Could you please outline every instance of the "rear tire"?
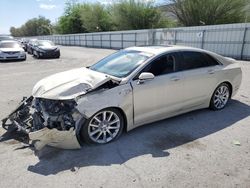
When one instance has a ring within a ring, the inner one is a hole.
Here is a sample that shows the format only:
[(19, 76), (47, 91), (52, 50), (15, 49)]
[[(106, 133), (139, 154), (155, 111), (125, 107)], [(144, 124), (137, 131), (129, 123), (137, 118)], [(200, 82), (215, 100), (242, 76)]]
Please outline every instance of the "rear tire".
[(229, 85), (227, 83), (223, 83), (219, 85), (215, 90), (210, 101), (210, 109), (215, 110), (215, 111), (218, 110), (222, 110), (227, 104), (230, 99), (231, 93)]
[(98, 112), (88, 119), (84, 124), (80, 132), (80, 136), (83, 141), (88, 144), (105, 144), (113, 141), (117, 139), (121, 134), (123, 130), (124, 126), (124, 118), (120, 111), (114, 108), (107, 108)]

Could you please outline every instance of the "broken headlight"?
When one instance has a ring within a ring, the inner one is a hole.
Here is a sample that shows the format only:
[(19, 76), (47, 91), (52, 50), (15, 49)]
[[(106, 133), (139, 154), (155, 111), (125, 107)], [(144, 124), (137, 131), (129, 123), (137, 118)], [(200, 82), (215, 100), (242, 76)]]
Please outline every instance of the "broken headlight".
[(35, 105), (38, 111), (44, 110), (49, 115), (53, 115), (51, 116), (58, 115), (59, 115), (71, 112), (74, 107), (76, 106), (76, 102), (73, 100), (63, 100), (65, 101), (59, 100), (41, 99), (36, 99), (35, 103), (36, 103)]
[[(73, 115), (75, 112), (75, 106), (77, 105), (75, 101), (73, 100), (54, 100), (48, 99), (36, 98), (34, 104), (35, 110), (36, 108), (36, 112), (42, 119), (44, 127), (45, 126), (51, 129), (55, 128), (59, 130), (68, 130), (73, 127), (74, 129), (75, 127), (75, 121), (73, 117)], [(41, 123), (36, 124), (40, 126)]]

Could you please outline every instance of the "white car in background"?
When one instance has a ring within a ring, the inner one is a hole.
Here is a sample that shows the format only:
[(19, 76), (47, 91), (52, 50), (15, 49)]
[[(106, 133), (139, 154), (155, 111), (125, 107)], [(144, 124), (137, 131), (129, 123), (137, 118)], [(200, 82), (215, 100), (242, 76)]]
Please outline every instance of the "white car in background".
[(26, 60), (26, 54), (24, 50), (20, 44), (16, 41), (11, 40), (8, 40), (4, 41), (0, 41), (0, 61), (7, 60)]

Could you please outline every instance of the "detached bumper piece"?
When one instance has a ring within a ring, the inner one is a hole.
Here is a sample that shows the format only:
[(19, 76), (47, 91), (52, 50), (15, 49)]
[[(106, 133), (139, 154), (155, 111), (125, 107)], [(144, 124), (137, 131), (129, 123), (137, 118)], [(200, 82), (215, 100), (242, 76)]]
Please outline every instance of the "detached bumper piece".
[(14, 131), (12, 130), (20, 131), (27, 134), (33, 129), (32, 122), (32, 116), (30, 113), (30, 108), (33, 98), (34, 97), (29, 97), (31, 98), (24, 98), (23, 100), (15, 110), (9, 114), (7, 118), (2, 119), (2, 126), (4, 129)]
[(46, 145), (48, 145), (65, 149), (76, 149), (81, 147), (77, 139), (76, 130), (77, 125), (81, 120), (81, 115), (75, 108), (75, 103), (72, 101), (60, 101), (45, 99), (36, 98), (32, 97), (24, 98), (18, 107), (7, 117), (2, 120), (2, 127), (8, 131), (19, 131), (24, 133), (28, 135), (30, 143), (34, 145), (35, 149), (38, 150), (42, 149)]

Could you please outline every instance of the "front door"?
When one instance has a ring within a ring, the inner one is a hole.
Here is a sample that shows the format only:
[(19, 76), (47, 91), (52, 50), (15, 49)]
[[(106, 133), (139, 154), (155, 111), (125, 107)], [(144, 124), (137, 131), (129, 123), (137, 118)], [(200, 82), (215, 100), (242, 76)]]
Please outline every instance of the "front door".
[(181, 72), (176, 72), (176, 63), (178, 59), (177, 53), (172, 53), (163, 55), (149, 63), (141, 72), (149, 72), (155, 75), (155, 78), (151, 80), (146, 80), (140, 84), (139, 79), (134, 79), (132, 82), (133, 91), (134, 109), (134, 122), (135, 126), (137, 126), (146, 123), (152, 122), (157, 120), (164, 119), (169, 113), (173, 113), (177, 111), (181, 108), (181, 106), (183, 95), (183, 77)]

